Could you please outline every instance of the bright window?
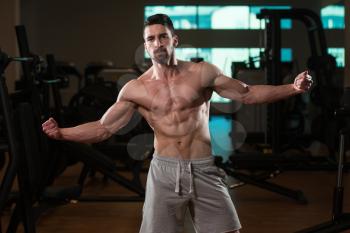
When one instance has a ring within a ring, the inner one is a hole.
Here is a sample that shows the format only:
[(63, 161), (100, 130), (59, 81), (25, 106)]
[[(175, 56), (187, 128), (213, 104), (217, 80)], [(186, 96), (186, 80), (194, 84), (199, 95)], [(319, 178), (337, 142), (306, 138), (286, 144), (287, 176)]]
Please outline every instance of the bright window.
[(231, 137), (228, 137), (229, 133), (232, 131), (233, 123), (232, 119), (227, 117), (228, 116), (220, 116), (211, 115), (210, 118), (209, 125), (210, 133), (212, 141), (212, 154), (220, 156), (225, 160), (223, 161), (227, 161), (230, 155), (232, 155), (234, 149), (238, 148), (234, 148)]
[[(264, 20), (257, 19), (256, 16), (262, 8), (275, 9), (289, 9), (291, 6), (145, 6), (145, 19), (151, 15), (159, 13), (167, 14), (172, 19), (175, 29), (181, 29), (185, 30), (192, 29), (259, 29), (265, 27)], [(281, 25), (282, 29), (289, 29), (293, 26), (291, 20), (287, 19), (281, 21)]]
[(176, 29), (196, 29), (197, 27), (197, 7), (195, 6), (146, 6), (145, 9), (145, 19), (150, 16), (159, 13), (167, 14), (172, 20), (174, 25), (175, 30)]
[(331, 5), (321, 9), (321, 18), (324, 28), (329, 29), (344, 29), (345, 27), (344, 18), (345, 14), (345, 10), (343, 5)]
[(247, 6), (199, 6), (198, 8), (199, 18), (198, 16), (199, 26), (200, 29), (249, 29), (249, 7)]
[(328, 53), (335, 57), (336, 61), (337, 68), (338, 67), (344, 67), (345, 65), (345, 53), (344, 48), (328, 48)]
[[(195, 57), (200, 57), (204, 59), (204, 60), (217, 66), (222, 70), (225, 75), (231, 76), (231, 66), (232, 62), (248, 62), (249, 58), (252, 58), (257, 61), (255, 63), (255, 67), (258, 68), (260, 64), (259, 63), (259, 54), (264, 50), (257, 48), (176, 48), (176, 57), (181, 60), (186, 60), (188, 61)], [(291, 48), (282, 48), (281, 53), (281, 61), (292, 61), (292, 52)]]

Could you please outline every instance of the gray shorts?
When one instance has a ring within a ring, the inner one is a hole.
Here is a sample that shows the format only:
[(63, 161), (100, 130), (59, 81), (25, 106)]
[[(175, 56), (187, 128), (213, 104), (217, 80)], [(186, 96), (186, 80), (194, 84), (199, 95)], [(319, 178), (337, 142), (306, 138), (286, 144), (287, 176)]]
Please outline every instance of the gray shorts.
[(240, 229), (241, 227), (236, 211), (229, 194), (226, 185), (223, 180), (226, 175), (223, 170), (215, 166), (212, 156), (204, 159), (184, 160), (156, 155), (154, 155), (152, 160), (147, 179), (145, 203), (143, 209), (143, 218), (140, 233), (179, 233), (183, 232), (185, 211), (189, 209), (195, 229), (197, 233), (220, 233), (232, 231)]

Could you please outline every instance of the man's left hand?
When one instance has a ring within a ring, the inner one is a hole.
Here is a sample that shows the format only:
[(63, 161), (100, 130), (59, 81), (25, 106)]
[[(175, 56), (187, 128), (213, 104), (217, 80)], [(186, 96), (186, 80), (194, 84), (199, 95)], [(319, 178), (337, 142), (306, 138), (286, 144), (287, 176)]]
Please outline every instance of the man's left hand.
[(311, 87), (313, 82), (312, 78), (308, 73), (308, 71), (304, 71), (298, 75), (297, 76), (294, 81), (294, 87), (297, 91), (304, 92), (309, 91)]

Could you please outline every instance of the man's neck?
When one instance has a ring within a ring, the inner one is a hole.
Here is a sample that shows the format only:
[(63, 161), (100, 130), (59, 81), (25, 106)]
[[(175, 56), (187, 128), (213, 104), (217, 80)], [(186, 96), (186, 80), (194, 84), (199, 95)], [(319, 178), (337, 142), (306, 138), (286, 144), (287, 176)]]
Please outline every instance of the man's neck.
[(179, 65), (178, 61), (174, 58), (175, 59), (170, 59), (173, 61), (169, 61), (168, 64), (153, 63), (153, 67), (154, 75), (156, 79), (165, 79), (173, 77), (178, 74), (179, 70)]

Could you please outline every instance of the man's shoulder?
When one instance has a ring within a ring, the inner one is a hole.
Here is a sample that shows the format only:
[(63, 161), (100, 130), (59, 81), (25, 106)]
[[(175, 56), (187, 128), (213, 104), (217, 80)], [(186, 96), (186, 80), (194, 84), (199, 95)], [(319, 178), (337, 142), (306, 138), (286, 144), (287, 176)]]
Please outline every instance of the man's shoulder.
[(208, 62), (202, 61), (197, 63), (193, 62), (188, 62), (188, 61), (184, 63), (184, 67), (188, 68), (185, 70), (195, 71), (199, 72), (203, 74), (216, 74), (221, 73), (220, 69), (214, 65)]
[(211, 63), (203, 61), (199, 63), (198, 64), (202, 67), (200, 68), (204, 69), (208, 71), (217, 72), (219, 71), (219, 68), (215, 65)]
[(190, 61), (178, 60), (178, 64), (182, 67), (187, 70), (192, 69), (198, 69), (202, 67), (203, 66), (207, 66), (205, 65), (210, 63), (205, 62), (201, 61), (203, 62), (196, 62)]
[(139, 78), (131, 80), (127, 83), (125, 84), (123, 88), (125, 93), (131, 94), (143, 91), (145, 89), (144, 80)]
[(123, 86), (119, 93), (118, 99), (120, 100), (124, 100), (133, 101), (140, 95), (144, 95), (145, 89), (144, 84), (142, 79), (143, 75), (142, 75), (137, 78), (129, 81)]
[(211, 83), (214, 79), (222, 74), (221, 70), (214, 65), (210, 63), (204, 61), (197, 63), (196, 69), (200, 75), (202, 82), (209, 83)]

